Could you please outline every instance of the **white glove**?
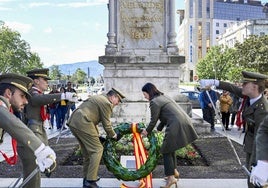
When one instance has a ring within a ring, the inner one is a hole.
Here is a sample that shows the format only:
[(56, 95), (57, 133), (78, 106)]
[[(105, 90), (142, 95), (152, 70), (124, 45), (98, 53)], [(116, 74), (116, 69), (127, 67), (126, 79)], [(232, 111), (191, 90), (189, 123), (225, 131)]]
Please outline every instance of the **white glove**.
[(257, 162), (257, 166), (253, 167), (251, 173), (250, 178), (250, 182), (255, 185), (260, 186), (265, 186), (263, 185), (267, 184), (268, 178), (268, 162), (266, 162), (258, 160)]
[(48, 146), (46, 146), (42, 143), (38, 149), (37, 150), (36, 149), (34, 153), (36, 157), (37, 166), (38, 165), (41, 172), (44, 172), (46, 168), (47, 169), (49, 168), (55, 163), (56, 157), (56, 155), (54, 151)]
[(61, 96), (61, 100), (67, 100), (71, 102), (77, 102), (78, 101), (77, 94), (73, 92), (65, 92), (67, 93), (62, 93)]
[(202, 79), (199, 81), (200, 85), (201, 88), (205, 88), (209, 86), (219, 86), (219, 80), (213, 79)]

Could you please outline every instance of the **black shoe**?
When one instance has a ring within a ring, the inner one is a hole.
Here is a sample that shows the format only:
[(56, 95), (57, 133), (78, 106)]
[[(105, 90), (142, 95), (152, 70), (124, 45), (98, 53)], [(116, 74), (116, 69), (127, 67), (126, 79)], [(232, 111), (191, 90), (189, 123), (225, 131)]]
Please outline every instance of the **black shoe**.
[[(96, 182), (100, 180), (100, 177), (98, 175), (97, 178), (95, 181)], [(84, 184), (86, 180), (87, 182), (86, 178), (83, 178), (83, 184)]]
[(83, 184), (83, 188), (100, 188), (96, 183), (96, 181), (85, 180), (84, 178)]
[(227, 128), (224, 130), (231, 131), (231, 129)]

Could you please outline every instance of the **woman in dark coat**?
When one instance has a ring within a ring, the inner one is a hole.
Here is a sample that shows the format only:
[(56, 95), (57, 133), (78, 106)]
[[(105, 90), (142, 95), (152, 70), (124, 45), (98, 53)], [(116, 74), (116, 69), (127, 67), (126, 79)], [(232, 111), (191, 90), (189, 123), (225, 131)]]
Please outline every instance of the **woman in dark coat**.
[(156, 86), (151, 83), (146, 83), (142, 89), (143, 94), (146, 99), (150, 101), (151, 120), (149, 124), (146, 129), (142, 131), (142, 134), (146, 136), (151, 133), (159, 119), (161, 123), (157, 126), (157, 130), (160, 131), (165, 127), (165, 136), (160, 151), (163, 155), (164, 163), (165, 174), (167, 177), (167, 182), (165, 187), (169, 187), (174, 184), (178, 185), (177, 184), (177, 179), (174, 177), (178, 175), (176, 160), (175, 151), (186, 146), (194, 141), (198, 137), (194, 129), (190, 118), (176, 102), (170, 98), (166, 96), (156, 88)]

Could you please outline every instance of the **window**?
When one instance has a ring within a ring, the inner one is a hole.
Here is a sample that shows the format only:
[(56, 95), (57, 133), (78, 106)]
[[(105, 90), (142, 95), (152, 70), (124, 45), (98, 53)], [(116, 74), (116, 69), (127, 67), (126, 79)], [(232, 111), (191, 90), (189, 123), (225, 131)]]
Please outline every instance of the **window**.
[(217, 21), (216, 26), (217, 27), (219, 27), (219, 23)]
[(216, 30), (216, 34), (219, 34), (219, 30)]
[(224, 23), (224, 27), (227, 27), (227, 23)]

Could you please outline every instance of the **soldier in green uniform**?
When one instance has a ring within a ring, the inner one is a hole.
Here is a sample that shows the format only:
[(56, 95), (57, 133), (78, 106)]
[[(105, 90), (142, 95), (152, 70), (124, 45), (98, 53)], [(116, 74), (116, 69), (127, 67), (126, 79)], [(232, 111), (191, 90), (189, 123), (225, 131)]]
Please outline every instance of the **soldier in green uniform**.
[[(49, 69), (33, 69), (35, 70), (28, 71), (27, 74), (33, 81), (33, 85), (29, 91), (32, 96), (29, 101), (25, 108), (25, 122), (27, 125), (40, 140), (46, 145), (48, 145), (48, 138), (44, 126), (44, 122), (47, 118), (46, 111), (46, 105), (58, 102), (63, 99), (71, 101), (76, 101), (77, 97), (75, 97), (73, 93), (64, 93), (48, 94), (44, 94), (48, 87), (48, 80), (51, 80), (48, 76), (49, 72)], [(29, 149), (22, 145), (18, 145), (18, 154), (21, 159), (23, 167), (23, 177), (25, 178), (36, 168), (35, 157)], [(37, 173), (24, 187), (31, 188), (40, 188), (41, 173)]]
[(98, 123), (101, 123), (107, 133), (107, 137), (117, 139), (117, 135), (114, 131), (110, 120), (114, 106), (118, 105), (121, 100), (125, 97), (116, 89), (112, 88), (106, 95), (95, 95), (90, 97), (79, 106), (72, 114), (67, 124), (73, 134), (77, 139), (81, 147), (82, 153), (84, 159), (83, 166), (83, 176), (84, 174), (83, 187), (86, 188), (97, 188), (98, 186), (95, 182), (99, 180), (98, 173), (99, 165), (102, 155), (103, 151), (103, 147), (99, 139)]
[[(30, 94), (28, 93), (28, 89), (32, 83), (32, 79), (27, 77), (16, 74), (10, 73), (0, 75), (0, 118), (1, 116), (0, 130), (1, 144), (2, 142), (4, 132), (10, 133), (11, 137), (33, 153), (37, 160), (37, 164), (42, 172), (43, 171), (51, 166), (55, 162), (56, 156), (54, 151), (50, 147), (45, 145), (19, 118), (12, 114), (12, 112), (22, 112), (25, 106), (28, 102), (28, 98), (30, 98)], [(15, 159), (17, 154), (18, 153), (14, 153)]]
[[(242, 81), (242, 88), (228, 82), (221, 81), (212, 79), (208, 79), (200, 80), (200, 84), (203, 88), (209, 85), (213, 85), (220, 89), (226, 90), (246, 100), (244, 108), (242, 112), (243, 119), (245, 120), (246, 126), (245, 135), (243, 144), (246, 155), (246, 166), (250, 171), (252, 166), (255, 166), (257, 162), (255, 157), (256, 153), (256, 144), (254, 141), (260, 124), (268, 113), (268, 102), (263, 95), (263, 92), (267, 86), (267, 82), (268, 76), (262, 74), (251, 72), (246, 71), (242, 71), (243, 80)], [(248, 187), (254, 187), (254, 185), (250, 183), (250, 179), (248, 177)]]
[(257, 165), (254, 167), (252, 169), (250, 180), (254, 185), (258, 185), (263, 186), (268, 184), (268, 115), (267, 115), (262, 123), (261, 123), (259, 128), (257, 132), (256, 139), (256, 157)]

